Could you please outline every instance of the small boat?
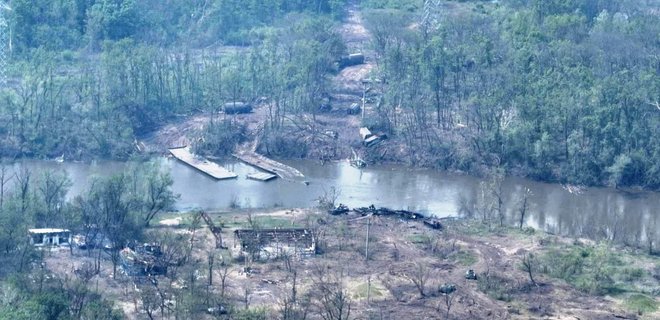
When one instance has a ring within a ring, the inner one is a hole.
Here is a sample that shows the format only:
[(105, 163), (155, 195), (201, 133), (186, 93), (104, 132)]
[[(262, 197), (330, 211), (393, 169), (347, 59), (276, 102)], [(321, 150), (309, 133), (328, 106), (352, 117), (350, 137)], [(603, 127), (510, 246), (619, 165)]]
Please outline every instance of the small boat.
[(63, 154), (60, 156), (55, 158), (54, 161), (59, 163), (63, 163), (64, 161), (64, 154)]

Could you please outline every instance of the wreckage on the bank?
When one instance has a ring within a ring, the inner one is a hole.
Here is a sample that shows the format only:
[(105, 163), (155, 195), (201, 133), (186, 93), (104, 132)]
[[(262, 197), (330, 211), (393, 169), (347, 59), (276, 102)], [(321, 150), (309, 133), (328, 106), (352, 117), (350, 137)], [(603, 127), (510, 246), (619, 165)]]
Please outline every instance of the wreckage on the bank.
[(316, 251), (316, 240), (312, 230), (303, 228), (276, 228), (272, 229), (240, 229), (234, 231), (235, 243), (239, 244), (240, 254), (247, 255), (253, 258), (266, 260), (273, 259), (284, 256), (292, 256), (298, 258), (314, 255)]
[(364, 54), (360, 53), (353, 53), (346, 56), (341, 57), (339, 61), (338, 62), (339, 68), (341, 69), (352, 66), (364, 64), (365, 60), (365, 58)]
[(162, 252), (159, 245), (151, 244), (142, 244), (134, 249), (126, 247), (120, 251), (120, 259), (122, 268), (128, 276), (132, 276), (163, 275), (167, 273), (167, 265), (161, 261)]
[(425, 225), (430, 228), (438, 230), (442, 229), (443, 225), (439, 219), (425, 216), (424, 214), (406, 210), (394, 210), (382, 207), (377, 209), (373, 204), (368, 207), (361, 207), (350, 209), (345, 204), (339, 204), (338, 206), (329, 210), (328, 213), (335, 215), (349, 214), (350, 212), (354, 212), (362, 216), (366, 216), (370, 215), (377, 216), (387, 216), (396, 217), (403, 220), (413, 220), (420, 221)]
[(378, 144), (387, 138), (387, 135), (382, 134), (378, 135), (373, 133), (366, 127), (363, 127), (359, 129), (360, 138), (361, 136), (363, 143), (366, 147), (368, 147), (373, 146)]

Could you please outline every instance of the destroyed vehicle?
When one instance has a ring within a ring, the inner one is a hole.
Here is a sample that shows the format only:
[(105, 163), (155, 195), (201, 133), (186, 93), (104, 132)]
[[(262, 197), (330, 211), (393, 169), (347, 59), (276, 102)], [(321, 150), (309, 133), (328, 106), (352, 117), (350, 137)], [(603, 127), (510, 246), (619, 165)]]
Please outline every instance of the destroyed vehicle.
[(333, 130), (327, 130), (323, 133), (327, 136), (333, 139), (337, 139), (339, 136), (338, 132)]
[(139, 245), (138, 245), (133, 248), (137, 253), (142, 254), (147, 254), (152, 255), (157, 257), (162, 255), (161, 246), (155, 243), (144, 243)]
[(450, 294), (456, 291), (456, 286), (457, 285), (453, 284), (446, 283), (439, 287), (439, 292), (446, 295)]
[(368, 147), (375, 145), (381, 142), (387, 138), (387, 136), (385, 135), (378, 135), (374, 134), (366, 127), (361, 127), (359, 130), (360, 137), (361, 137), (365, 146)]
[(229, 314), (229, 310), (223, 305), (219, 305), (216, 307), (211, 307), (207, 309), (207, 313), (214, 316), (226, 315)]
[(357, 103), (353, 103), (347, 110), (347, 114), (350, 115), (357, 115), (361, 113), (361, 108), (359, 104)]
[(339, 204), (338, 206), (334, 208), (329, 210), (329, 213), (332, 215), (336, 215), (347, 214), (350, 210), (347, 206), (343, 204)]
[(338, 63), (339, 64), (339, 68), (342, 69), (351, 66), (360, 65), (364, 63), (365, 59), (364, 55), (361, 53), (352, 53), (354, 54), (350, 54), (347, 56), (341, 57)]
[(253, 109), (251, 105), (243, 102), (229, 102), (224, 104), (223, 111), (227, 114), (243, 114), (252, 112), (252, 108)]
[(108, 248), (108, 249), (112, 247), (110, 240), (102, 234), (96, 234), (91, 236), (87, 236), (80, 234), (78, 234), (73, 237), (72, 242), (78, 249), (84, 250), (88, 250), (98, 248)]
[(365, 78), (361, 79), (362, 84), (383, 83), (382, 82), (382, 80), (378, 78)]
[(120, 257), (121, 265), (126, 274), (130, 276), (163, 275), (167, 273), (167, 265), (166, 265), (158, 259), (158, 255), (154, 254), (144, 249), (140, 249), (139, 251), (135, 251), (130, 248), (125, 248), (120, 251)]
[(472, 269), (470, 269), (466, 272), (465, 277), (466, 279), (471, 280), (477, 280), (477, 276), (474, 270)]
[(439, 230), (443, 228), (443, 227), (440, 221), (436, 219), (427, 219), (422, 222), (425, 224), (425, 225), (433, 229)]
[(324, 103), (320, 104), (318, 111), (321, 112), (328, 112), (332, 111), (332, 106), (328, 103)]

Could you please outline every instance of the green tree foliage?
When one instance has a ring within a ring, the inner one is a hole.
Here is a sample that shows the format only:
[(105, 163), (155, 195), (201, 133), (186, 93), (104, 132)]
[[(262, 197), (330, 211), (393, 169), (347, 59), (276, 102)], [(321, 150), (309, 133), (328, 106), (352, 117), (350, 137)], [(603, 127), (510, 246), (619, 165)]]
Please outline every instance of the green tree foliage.
[(202, 134), (202, 138), (200, 140), (195, 146), (195, 150), (197, 153), (208, 154), (212, 154), (216, 156), (226, 156), (232, 153), (236, 145), (245, 140), (246, 130), (246, 126), (231, 119), (225, 120), (213, 121), (206, 126)]
[[(0, 154), (4, 156), (57, 157), (62, 155), (76, 159), (97, 156), (108, 158), (128, 159), (139, 147), (136, 141), (175, 117), (201, 111), (216, 112), (227, 101), (250, 101), (263, 96), (271, 97), (277, 101), (270, 116), (272, 127), (281, 126), (287, 114), (315, 110), (320, 100), (327, 96), (329, 82), (326, 74), (334, 69), (334, 63), (343, 53), (344, 47), (329, 13), (338, 13), (343, 11), (342, 1), (262, 1), (246, 4), (241, 1), (210, 1), (203, 9), (198, 2), (125, 1), (107, 0), (103, 1), (80, 1), (68, 6), (70, 12), (84, 12), (83, 19), (71, 24), (83, 24), (81, 41), (89, 44), (92, 54), (81, 45), (70, 47), (40, 43), (36, 40), (22, 42), (18, 28), (15, 39), (18, 43), (13, 68), (17, 73), (17, 83), (0, 92)], [(219, 55), (214, 50), (180, 49), (155, 46), (188, 41), (205, 42), (195, 33), (209, 28), (205, 23), (227, 23), (211, 36), (213, 41), (241, 29), (250, 34), (233, 35), (253, 44), (251, 48)], [(22, 18), (27, 25), (60, 24), (26, 4), (12, 13), (16, 24)], [(168, 25), (169, 21), (155, 19), (160, 15), (179, 15), (181, 28), (193, 33), (179, 40), (179, 35), (167, 35), (169, 31), (145, 26)], [(277, 28), (267, 28), (267, 24), (280, 24), (280, 18), (290, 22)], [(150, 33), (157, 33), (158, 40), (141, 38)], [(55, 4), (38, 2), (44, 11)], [(201, 21), (195, 22), (182, 16), (197, 16)], [(77, 52), (59, 50), (78, 48)], [(264, 19), (263, 24), (253, 20)]]
[(660, 113), (656, 105), (660, 91), (657, 71), (658, 41), (649, 41), (647, 34), (658, 34), (660, 24), (653, 22), (651, 9), (644, 4), (625, 1), (520, 1), (510, 0), (498, 5), (465, 3), (460, 10), (441, 15), (439, 25), (424, 34), (412, 27), (416, 18), (405, 11), (375, 11), (367, 16), (368, 25), (374, 36), (374, 46), (381, 59), (379, 74), (383, 79), (384, 98), (377, 111), (379, 117), (392, 124), (395, 134), (403, 138), (410, 147), (407, 153), (410, 162), (471, 171), (482, 171), (481, 165), (500, 165), (539, 179), (583, 184), (640, 185), (655, 188), (659, 187), (658, 168)]
[[(374, 123), (407, 144), (397, 156), (413, 164), (478, 173), (493, 165), (542, 180), (585, 184), (636, 185), (660, 188), (660, 126), (657, 36), (660, 30), (653, 8), (648, 2), (587, 0), (506, 0), (495, 3), (484, 1), (456, 1), (440, 12), (437, 26), (419, 27), (423, 1), (373, 1), (363, 1), (365, 24), (372, 33), (381, 99), (364, 123)], [(267, 125), (261, 133), (283, 138), (262, 139), (261, 150), (284, 150), (281, 146), (301, 144), (301, 113), (316, 115), (319, 104), (327, 100), (331, 90), (328, 75), (335, 70), (335, 63), (345, 50), (334, 19), (343, 16), (345, 0), (290, 1), (155, 1), (89, 0), (15, 1), (10, 15), (14, 53), (12, 84), (0, 93), (0, 149), (4, 156), (56, 157), (81, 158), (94, 156), (127, 159), (140, 147), (136, 141), (148, 135), (156, 127), (179, 116), (199, 112), (217, 112), (226, 101), (267, 102)], [(217, 146), (223, 129), (214, 122), (207, 130), (205, 152), (224, 154), (233, 146)], [(250, 45), (218, 54), (215, 47), (224, 44)]]
[[(113, 303), (102, 298), (100, 294), (95, 292), (89, 292), (87, 288), (76, 285), (77, 280), (55, 278), (51, 275), (44, 275), (42, 270), (34, 270), (25, 274), (19, 274), (4, 282), (0, 292), (4, 295), (0, 303), (0, 319), (26, 319), (47, 319), (51, 320), (66, 319), (82, 319), (116, 320), (124, 318), (120, 310), (114, 307)], [(79, 290), (85, 290), (84, 294)]]
[(270, 25), (290, 12), (307, 12), (318, 15), (327, 15), (337, 18), (343, 16), (345, 0), (322, 0), (304, 1), (276, 0), (260, 1), (222, 0), (200, 1), (124, 0), (14, 0), (10, 3), (13, 9), (10, 13), (10, 18), (13, 29), (16, 52), (28, 52), (34, 48), (45, 48), (51, 50), (76, 49), (83, 47), (95, 50), (101, 49), (101, 44), (105, 39), (113, 41), (130, 38), (146, 44), (163, 45), (172, 45), (180, 42), (206, 46), (220, 41), (231, 44), (249, 44), (249, 33), (252, 28)]

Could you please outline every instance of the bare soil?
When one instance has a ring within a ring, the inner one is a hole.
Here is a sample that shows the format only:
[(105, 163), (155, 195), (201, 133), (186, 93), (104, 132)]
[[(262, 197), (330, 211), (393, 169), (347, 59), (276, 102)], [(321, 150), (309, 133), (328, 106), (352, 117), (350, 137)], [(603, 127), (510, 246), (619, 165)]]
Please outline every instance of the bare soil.
[[(451, 319), (635, 319), (639, 316), (624, 310), (619, 300), (608, 297), (591, 296), (578, 291), (566, 283), (537, 274), (538, 286), (533, 286), (520, 266), (522, 253), (529, 251), (539, 252), (548, 243), (569, 243), (574, 240), (551, 235), (536, 233), (528, 235), (517, 232), (486, 232), (474, 221), (446, 221), (444, 230), (433, 230), (416, 221), (405, 221), (388, 217), (332, 216), (315, 209), (285, 209), (274, 211), (252, 211), (249, 216), (255, 221), (261, 221), (267, 228), (274, 221), (288, 226), (319, 228), (322, 253), (306, 258), (290, 260), (290, 264), (297, 274), (297, 290), (300, 298), (308, 293), (313, 297), (310, 306), (311, 319), (317, 319), (319, 304), (314, 302), (319, 270), (336, 277), (353, 301), (351, 318), (362, 319), (373, 317), (381, 319), (444, 319), (446, 315), (446, 297), (438, 292), (438, 287), (446, 283), (457, 285), (449, 314)], [(246, 289), (250, 308), (266, 308), (270, 318), (276, 318), (284, 297), (292, 291), (292, 274), (287, 267), (287, 259), (261, 260), (248, 263), (239, 258), (239, 245), (232, 235), (235, 229), (247, 226), (247, 211), (210, 214), (214, 220), (225, 226), (222, 233), (227, 250), (218, 250), (208, 228), (202, 227), (196, 231), (193, 256), (199, 262), (199, 284), (207, 281), (205, 261), (211, 251), (223, 256), (229, 264), (226, 290), (229, 301), (242, 308)], [(117, 302), (130, 319), (140, 319), (146, 317), (140, 310), (140, 298), (129, 278), (121, 274), (113, 280), (110, 262), (104, 259), (101, 273), (89, 282), (107, 297)], [(89, 259), (84, 251), (75, 251), (72, 256), (67, 249), (48, 253), (45, 266), (61, 277), (72, 276), (72, 269)], [(506, 300), (484, 293), (479, 286), (486, 278), (508, 295)], [(413, 282), (420, 267), (428, 276), (423, 297)], [(183, 214), (180, 225), (156, 228), (151, 231), (189, 233)], [(215, 268), (212, 292), (220, 292), (221, 269)], [(464, 276), (467, 269), (474, 269), (481, 281), (466, 280)], [(369, 224), (369, 259), (365, 258), (367, 224)], [(638, 318), (651, 319), (660, 314), (656, 312)], [(252, 268), (252, 273), (244, 273), (247, 264)], [(159, 277), (161, 285), (166, 286), (166, 279)]]
[[(346, 109), (355, 102), (369, 111), (375, 102), (370, 98), (363, 104), (363, 91), (369, 87), (361, 81), (371, 77), (371, 72), (375, 67), (375, 61), (370, 45), (371, 36), (364, 26), (360, 12), (356, 4), (351, 4), (348, 8), (348, 15), (339, 30), (345, 42), (349, 53), (363, 53), (366, 58), (364, 64), (344, 68), (331, 78), (332, 88), (330, 96), (332, 111), (313, 115), (304, 114), (290, 117), (288, 122), (290, 131), (288, 135), (307, 145), (309, 149), (307, 156), (310, 158), (339, 159), (350, 157), (352, 148), (363, 152), (359, 134), (362, 115), (347, 115)], [(139, 144), (145, 153), (166, 153), (168, 148), (177, 147), (194, 144), (195, 140), (200, 138), (203, 128), (214, 118), (231, 117), (247, 125), (250, 142), (238, 147), (238, 150), (256, 150), (268, 112), (268, 102), (256, 103), (251, 114), (233, 115), (216, 114), (208, 113), (182, 116), (140, 138)], [(339, 135), (335, 139), (330, 132), (334, 132)]]

